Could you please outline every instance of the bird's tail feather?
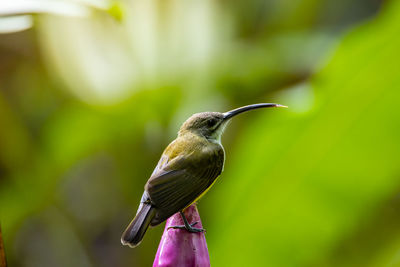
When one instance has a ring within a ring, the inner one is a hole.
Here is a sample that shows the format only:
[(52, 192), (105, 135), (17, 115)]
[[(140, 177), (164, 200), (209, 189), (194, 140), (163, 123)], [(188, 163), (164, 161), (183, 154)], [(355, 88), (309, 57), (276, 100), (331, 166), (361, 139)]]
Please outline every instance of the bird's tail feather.
[(143, 203), (142, 207), (122, 235), (121, 239), (122, 245), (127, 245), (131, 247), (135, 247), (139, 245), (142, 240), (145, 233), (151, 221), (155, 215), (155, 208), (151, 204)]

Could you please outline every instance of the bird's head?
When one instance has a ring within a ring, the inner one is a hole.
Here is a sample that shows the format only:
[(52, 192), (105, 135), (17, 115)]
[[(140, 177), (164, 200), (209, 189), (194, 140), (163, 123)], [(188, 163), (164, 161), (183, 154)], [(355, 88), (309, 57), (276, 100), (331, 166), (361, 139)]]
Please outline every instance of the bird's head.
[(221, 136), (224, 130), (230, 119), (239, 114), (247, 111), (259, 108), (278, 107), (287, 107), (282, 105), (273, 103), (260, 103), (241, 107), (224, 113), (216, 112), (207, 112), (197, 113), (193, 115), (188, 119), (184, 123), (181, 127), (179, 131), (179, 135), (183, 135), (188, 132), (196, 134), (204, 137), (210, 140), (214, 140), (220, 143)]

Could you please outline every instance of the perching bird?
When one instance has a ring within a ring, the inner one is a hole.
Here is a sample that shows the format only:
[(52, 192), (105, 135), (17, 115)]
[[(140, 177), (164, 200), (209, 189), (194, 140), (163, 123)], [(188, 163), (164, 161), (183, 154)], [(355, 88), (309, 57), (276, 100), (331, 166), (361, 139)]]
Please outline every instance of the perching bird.
[(123, 234), (121, 240), (122, 244), (132, 247), (139, 245), (149, 225), (155, 226), (163, 222), (175, 213), (180, 212), (185, 225), (172, 227), (184, 229), (190, 232), (201, 232), (205, 229), (194, 228), (195, 223), (189, 225), (182, 211), (198, 199), (211, 187), (223, 170), (225, 154), (221, 141), (221, 136), (227, 124), (233, 116), (253, 109), (269, 107), (287, 107), (282, 105), (271, 103), (262, 103), (241, 107), (225, 113), (213, 112), (205, 112), (192, 115), (181, 127), (175, 140), (168, 145), (147, 183), (136, 215)]

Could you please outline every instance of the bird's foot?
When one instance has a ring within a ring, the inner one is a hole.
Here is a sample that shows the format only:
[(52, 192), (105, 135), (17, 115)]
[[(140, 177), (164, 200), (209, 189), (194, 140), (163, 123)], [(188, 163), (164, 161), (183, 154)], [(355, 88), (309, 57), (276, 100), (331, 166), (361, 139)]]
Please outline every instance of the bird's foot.
[(195, 233), (204, 232), (205, 230), (206, 229), (192, 227), (198, 223), (199, 222), (195, 222), (191, 224), (188, 224), (189, 227), (185, 226), (187, 225), (183, 225), (171, 226), (167, 228), (170, 229), (184, 229), (188, 231), (188, 232)]
[(170, 229), (170, 228), (177, 229), (184, 229), (188, 231), (189, 232), (194, 233), (205, 232), (205, 229), (199, 228), (192, 227), (198, 223), (199, 222), (195, 222), (191, 224), (189, 224), (183, 212), (181, 210), (180, 214), (183, 220), (184, 224), (185, 225), (173, 226), (167, 228)]

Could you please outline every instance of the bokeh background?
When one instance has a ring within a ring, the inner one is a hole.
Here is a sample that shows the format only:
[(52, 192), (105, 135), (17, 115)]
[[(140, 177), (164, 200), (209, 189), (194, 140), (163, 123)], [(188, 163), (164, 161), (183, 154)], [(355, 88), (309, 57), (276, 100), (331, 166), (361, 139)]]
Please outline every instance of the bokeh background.
[(275, 102), (288, 105), (290, 109), (260, 110), (238, 116), (228, 128), (223, 138), (227, 155), (225, 170), (215, 185), (199, 203), (213, 266), (400, 266), (400, 1), (358, 0), (240, 0), (234, 1), (190, 0), (84, 1), (17, 0), (0, 2), (0, 218), (9, 266), (151, 266), (163, 229), (163, 225), (150, 229), (140, 247), (132, 249), (120, 245), (120, 235), (134, 215), (145, 184), (165, 146), (174, 138), (181, 123), (192, 114), (201, 111), (225, 111), (243, 105), (261, 102)]

